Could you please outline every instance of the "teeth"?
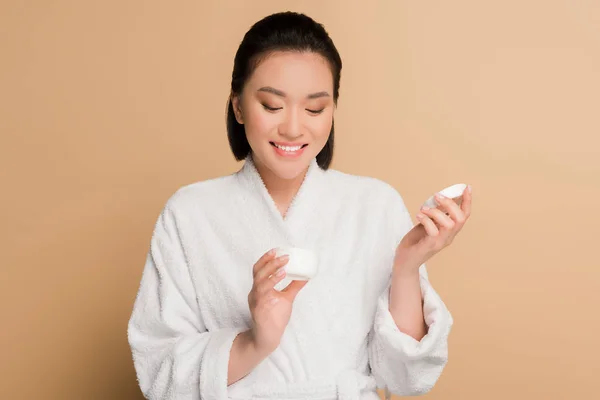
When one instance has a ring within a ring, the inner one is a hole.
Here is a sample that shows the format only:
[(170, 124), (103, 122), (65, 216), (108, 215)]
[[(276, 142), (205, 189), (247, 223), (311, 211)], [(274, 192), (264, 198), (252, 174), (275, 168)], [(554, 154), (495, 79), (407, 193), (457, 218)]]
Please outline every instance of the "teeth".
[(296, 146), (292, 147), (290, 146), (281, 146), (277, 144), (275, 144), (276, 147), (285, 151), (289, 152), (293, 152), (298, 150), (301, 149), (302, 146)]

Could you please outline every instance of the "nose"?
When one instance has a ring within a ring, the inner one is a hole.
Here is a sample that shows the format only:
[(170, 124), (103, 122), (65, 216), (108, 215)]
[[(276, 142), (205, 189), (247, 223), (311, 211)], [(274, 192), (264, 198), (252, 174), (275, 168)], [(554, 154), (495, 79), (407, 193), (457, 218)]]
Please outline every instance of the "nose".
[(293, 109), (289, 109), (284, 115), (278, 130), (280, 135), (287, 138), (288, 140), (292, 141), (303, 135), (302, 134), (302, 130), (300, 117), (297, 111)]

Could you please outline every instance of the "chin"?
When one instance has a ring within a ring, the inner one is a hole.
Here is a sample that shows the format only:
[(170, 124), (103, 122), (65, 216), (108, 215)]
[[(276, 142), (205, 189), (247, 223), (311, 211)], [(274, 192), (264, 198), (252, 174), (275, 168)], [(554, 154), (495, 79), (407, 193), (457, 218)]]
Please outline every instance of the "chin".
[(287, 161), (276, 160), (272, 160), (267, 167), (276, 175), (282, 179), (288, 180), (292, 180), (296, 178), (305, 172), (309, 165), (309, 162), (304, 160), (296, 160), (291, 162)]
[(264, 155), (264, 153), (259, 157), (259, 161), (269, 170), (275, 175), (281, 179), (292, 180), (304, 173), (309, 166), (312, 158), (307, 154), (293, 160), (285, 160), (271, 154)]

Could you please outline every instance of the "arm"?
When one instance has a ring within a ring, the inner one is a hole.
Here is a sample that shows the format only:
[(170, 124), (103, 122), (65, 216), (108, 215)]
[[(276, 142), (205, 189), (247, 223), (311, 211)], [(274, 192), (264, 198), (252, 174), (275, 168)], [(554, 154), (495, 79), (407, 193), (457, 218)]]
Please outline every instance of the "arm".
[(427, 332), (427, 326), (424, 319), (423, 310), (423, 306), (420, 283), (420, 275), (418, 270), (412, 270), (394, 269), (392, 274), (389, 310), (396, 324), (400, 331), (412, 337), (419, 342)]
[[(128, 339), (140, 388), (147, 399), (166, 399), (213, 400), (227, 398), (228, 383), (239, 379), (248, 373), (259, 361), (260, 357), (252, 353), (247, 334), (238, 335), (243, 330), (233, 327), (208, 331), (202, 319), (180, 240), (174, 215), (167, 204), (157, 221), (128, 327)], [(207, 303), (206, 307), (216, 306)]]
[[(390, 264), (391, 279), (378, 300), (373, 327), (370, 334), (369, 348), (369, 356), (372, 372), (380, 386), (384, 386), (391, 392), (398, 395), (413, 395), (426, 393), (433, 387), (439, 378), (447, 362), (448, 356), (448, 338), (453, 322), (452, 316), (429, 282), (425, 264), (416, 269), (417, 273), (403, 273), (409, 269), (398, 269)], [(407, 232), (412, 229), (413, 223), (400, 195), (394, 191), (390, 215), (391, 224), (388, 231), (392, 239), (389, 251), (394, 254), (398, 244)]]
[(255, 343), (252, 338), (251, 330), (248, 330), (239, 334), (234, 341), (230, 353), (230, 358), (228, 368), (228, 385), (233, 384), (247, 375), (263, 360), (269, 355), (261, 352), (256, 348)]

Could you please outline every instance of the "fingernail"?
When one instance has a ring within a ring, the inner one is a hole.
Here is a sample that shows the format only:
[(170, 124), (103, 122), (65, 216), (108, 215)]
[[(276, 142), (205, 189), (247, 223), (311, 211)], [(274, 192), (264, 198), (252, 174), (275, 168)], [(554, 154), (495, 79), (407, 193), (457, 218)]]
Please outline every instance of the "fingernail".
[(419, 214), (416, 215), (416, 218), (420, 220), (424, 218), (424, 215), (419, 213)]
[(280, 268), (277, 270), (275, 275), (278, 276), (282, 276), (284, 274), (285, 270), (284, 268)]
[(471, 185), (468, 185), (467, 188), (469, 193), (472, 193), (472, 189)]
[(426, 211), (430, 210), (431, 209), (427, 206), (423, 206), (422, 205), (421, 210)]
[(436, 193), (436, 197), (440, 199), (444, 199), (445, 197), (444, 195), (440, 193)]

